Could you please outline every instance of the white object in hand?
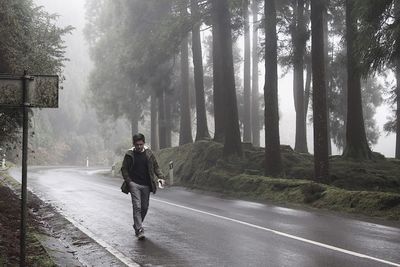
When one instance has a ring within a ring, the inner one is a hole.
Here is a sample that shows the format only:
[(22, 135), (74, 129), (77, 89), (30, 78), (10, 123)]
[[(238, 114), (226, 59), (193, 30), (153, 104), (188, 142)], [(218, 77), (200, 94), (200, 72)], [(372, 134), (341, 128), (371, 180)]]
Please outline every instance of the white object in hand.
[(163, 179), (158, 179), (158, 187), (162, 189), (163, 189), (165, 184), (165, 180)]

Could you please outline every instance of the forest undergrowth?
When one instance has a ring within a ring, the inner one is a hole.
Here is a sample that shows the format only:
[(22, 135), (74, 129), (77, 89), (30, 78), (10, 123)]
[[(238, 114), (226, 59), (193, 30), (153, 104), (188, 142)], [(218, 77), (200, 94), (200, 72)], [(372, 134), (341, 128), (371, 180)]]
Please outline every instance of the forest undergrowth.
[(174, 161), (174, 184), (192, 188), (221, 193), (228, 196), (260, 201), (272, 201), (278, 203), (298, 204), (312, 207), (358, 214), (395, 220), (400, 220), (400, 160), (388, 159), (375, 152), (374, 160), (360, 161), (345, 159), (340, 156), (330, 156), (330, 178), (328, 182), (321, 183), (313, 179), (313, 158), (312, 154), (297, 153), (289, 146), (281, 146), (282, 158), (284, 172), (278, 177), (268, 177), (263, 175), (264, 150), (260, 148), (255, 148), (248, 144), (243, 144), (244, 156), (226, 158), (222, 156), (223, 145), (212, 141), (200, 141), (195, 143), (161, 150), (158, 154), (160, 165), (167, 174), (169, 161)]

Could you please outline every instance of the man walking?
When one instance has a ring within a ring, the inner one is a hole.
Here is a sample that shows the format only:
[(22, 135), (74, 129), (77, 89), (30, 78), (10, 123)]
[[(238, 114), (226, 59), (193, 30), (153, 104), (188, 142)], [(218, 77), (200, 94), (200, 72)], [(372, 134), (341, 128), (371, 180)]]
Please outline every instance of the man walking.
[(133, 136), (133, 141), (134, 147), (126, 152), (122, 165), (121, 170), (122, 175), (129, 188), (131, 194), (133, 210), (133, 217), (135, 234), (138, 238), (140, 240), (145, 238), (143, 226), (143, 222), (148, 210), (149, 202), (150, 192), (156, 193), (157, 187), (157, 183), (162, 183), (165, 178), (161, 171), (154, 155), (150, 149), (145, 146), (145, 138), (143, 134), (139, 133)]

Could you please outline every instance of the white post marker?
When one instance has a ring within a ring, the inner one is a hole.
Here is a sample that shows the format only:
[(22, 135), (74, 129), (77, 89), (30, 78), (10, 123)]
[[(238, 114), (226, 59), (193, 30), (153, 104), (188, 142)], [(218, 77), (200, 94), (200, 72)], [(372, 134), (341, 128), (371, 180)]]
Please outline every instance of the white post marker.
[(170, 185), (173, 185), (174, 176), (173, 171), (173, 161), (170, 161), (169, 164), (169, 171)]
[(88, 169), (89, 165), (89, 158), (87, 156), (86, 161), (86, 166)]
[[(5, 169), (5, 164), (6, 162), (5, 157), (5, 153), (2, 153), (3, 158), (2, 159), (2, 169)], [(0, 149), (1, 153), (3, 149), (1, 147)]]
[(112, 175), (114, 178), (115, 174), (115, 162), (112, 166)]

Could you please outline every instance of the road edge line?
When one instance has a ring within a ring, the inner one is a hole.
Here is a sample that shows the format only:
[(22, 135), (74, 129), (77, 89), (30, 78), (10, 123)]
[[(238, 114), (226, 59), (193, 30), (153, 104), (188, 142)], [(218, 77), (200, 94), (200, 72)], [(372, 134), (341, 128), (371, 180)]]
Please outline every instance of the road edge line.
[(140, 265), (124, 255), (124, 254), (116, 249), (100, 238), (95, 235), (94, 233), (84, 226), (78, 222), (62, 213), (62, 212), (58, 211), (60, 214), (77, 228), (97, 243), (122, 262), (123, 263), (130, 267), (141, 267)]
[(173, 206), (200, 213), (205, 214), (210, 216), (244, 225), (254, 228), (262, 230), (299, 241), (328, 249), (346, 254), (357, 257), (371, 260), (382, 263), (398, 267), (400, 267), (400, 264), (370, 256), (360, 253), (348, 250), (330, 245), (315, 241), (293, 235), (282, 232), (253, 224), (245, 222), (235, 219), (223, 216), (192, 208), (170, 202), (158, 199), (159, 198), (152, 198), (152, 200), (167, 204)]

